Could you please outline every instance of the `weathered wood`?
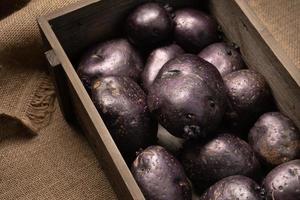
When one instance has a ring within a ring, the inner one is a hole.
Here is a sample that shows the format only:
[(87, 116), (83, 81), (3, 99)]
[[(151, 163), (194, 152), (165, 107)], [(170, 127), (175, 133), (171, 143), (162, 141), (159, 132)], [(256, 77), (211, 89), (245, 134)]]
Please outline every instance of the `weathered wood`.
[[(142, 200), (144, 198), (129, 169), (117, 148), (113, 140), (75, 71), (77, 60), (85, 49), (97, 42), (121, 36), (124, 20), (128, 13), (137, 5), (148, 0), (116, 0), (112, 1), (108, 0), (84, 0), (71, 6), (59, 10), (45, 17), (39, 18), (39, 24), (50, 46), (47, 50), (54, 49), (47, 54), (53, 65), (59, 64), (61, 67), (54, 71), (57, 90), (63, 102), (60, 107), (70, 116), (76, 117), (98, 158), (101, 162), (120, 199), (127, 199)], [(271, 87), (278, 105), (282, 111), (294, 120), (300, 129), (300, 110), (299, 71), (295, 71), (294, 65), (285, 55), (283, 51), (248, 6), (246, 0), (229, 0), (225, 1), (217, 0), (210, 0), (209, 3), (210, 10), (221, 25), (227, 37), (239, 45), (243, 56), (249, 67), (255, 69), (265, 76)], [(172, 4), (176, 7), (190, 6), (198, 8), (202, 6), (204, 1), (194, 0), (183, 1), (177, 0), (170, 0), (166, 1), (160, 0), (159, 2)], [(70, 94), (70, 98), (63, 92)]]
[(47, 61), (48, 59), (49, 67), (49, 71), (52, 76), (54, 80), (54, 84), (59, 104), (64, 117), (68, 122), (73, 123), (74, 121), (74, 114), (72, 104), (71, 105), (72, 100), (69, 93), (69, 89), (67, 83), (68, 79), (64, 70), (56, 56), (53, 50), (48, 50), (45, 54)]

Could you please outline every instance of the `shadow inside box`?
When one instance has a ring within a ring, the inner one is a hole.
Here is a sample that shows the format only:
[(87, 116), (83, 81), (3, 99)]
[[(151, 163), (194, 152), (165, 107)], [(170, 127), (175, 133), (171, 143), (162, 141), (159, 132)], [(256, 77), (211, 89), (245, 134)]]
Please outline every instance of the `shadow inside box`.
[(0, 20), (8, 16), (14, 12), (21, 9), (22, 8), (26, 5), (27, 5), (30, 0), (0, 0)]

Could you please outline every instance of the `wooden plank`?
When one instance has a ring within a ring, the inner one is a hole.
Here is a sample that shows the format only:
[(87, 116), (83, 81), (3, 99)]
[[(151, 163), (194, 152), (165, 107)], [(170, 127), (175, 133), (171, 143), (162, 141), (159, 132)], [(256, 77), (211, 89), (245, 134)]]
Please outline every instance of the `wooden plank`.
[(64, 117), (67, 121), (67, 122), (74, 123), (74, 114), (72, 104), (71, 105), (72, 100), (69, 93), (69, 88), (67, 84), (67, 78), (62, 66), (61, 66), (60, 62), (57, 58), (53, 50), (50, 50), (45, 53), (46, 57), (50, 66), (49, 69), (51, 76), (52, 76), (59, 104)]
[[(300, 79), (294, 80), (286, 69), (292, 66), (291, 62), (287, 64), (287, 60), (280, 57), (284, 54), (265, 27), (257, 19), (252, 11), (247, 6), (245, 1), (241, 0), (221, 1), (215, 0), (211, 0), (211, 10), (221, 25), (227, 37), (232, 41), (238, 44), (240, 47), (241, 52), (245, 61), (249, 67), (256, 70), (265, 76), (272, 90), (277, 103), (280, 110), (292, 119), (300, 129), (300, 89), (297, 83)], [(289, 65), (289, 67), (285, 68), (285, 64)], [(274, 52), (278, 52), (275, 56)], [(268, 45), (272, 42), (271, 46)], [(279, 54), (280, 58), (277, 57)]]
[(47, 38), (63, 68), (68, 78), (73, 96), (74, 97), (79, 99), (75, 102), (79, 103), (74, 107), (82, 109), (80, 112), (84, 117), (85, 121), (81, 122), (87, 126), (83, 128), (87, 130), (86, 135), (90, 140), (88, 141), (93, 141), (92, 146), (97, 150), (95, 151), (99, 158), (105, 158), (105, 163), (102, 164), (106, 166), (107, 172), (113, 185), (118, 186), (114, 188), (120, 199), (124, 198), (126, 199), (143, 200), (144, 197), (125, 162), (115, 144), (105, 125), (92, 102), (72, 65), (58, 41), (48, 22), (45, 18), (41, 17), (38, 21), (39, 25), (44, 32), (46, 38)]

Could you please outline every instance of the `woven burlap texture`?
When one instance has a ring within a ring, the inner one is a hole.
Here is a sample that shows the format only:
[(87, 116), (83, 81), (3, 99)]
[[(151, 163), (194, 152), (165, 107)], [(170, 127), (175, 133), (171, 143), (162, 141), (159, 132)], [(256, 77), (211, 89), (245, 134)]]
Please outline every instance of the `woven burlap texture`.
[(78, 0), (31, 0), (26, 6), (10, 15), (0, 21), (0, 139), (0, 199), (10, 200), (55, 199), (76, 199), (80, 200), (89, 199), (116, 199), (115, 194), (97, 160), (82, 134), (76, 131), (65, 122), (57, 103), (52, 82), (46, 72), (46, 67), (42, 47), (42, 42), (36, 21), (37, 17), (74, 2)]
[(249, 4), (252, 9), (264, 24), (273, 36), (276, 41), (282, 46), (286, 53), (289, 57), (298, 67), (300, 70), (300, 7), (300, 0), (249, 0)]
[(94, 155), (84, 137), (65, 122), (59, 109), (56, 109), (52, 117), (53, 122), (48, 126), (40, 131), (37, 137), (32, 138), (16, 137), (4, 140), (0, 144), (0, 200), (31, 200), (35, 199), (40, 200), (53, 200), (57, 199), (62, 200), (77, 200), (116, 199), (115, 195), (107, 179)]

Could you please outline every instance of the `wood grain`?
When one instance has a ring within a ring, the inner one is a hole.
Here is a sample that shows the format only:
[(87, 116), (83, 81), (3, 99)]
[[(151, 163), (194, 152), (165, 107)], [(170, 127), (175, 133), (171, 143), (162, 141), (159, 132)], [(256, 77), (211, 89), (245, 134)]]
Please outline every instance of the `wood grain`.
[(60, 107), (65, 119), (69, 122), (72, 123), (74, 122), (74, 114), (72, 105), (70, 102), (72, 101), (69, 92), (69, 88), (67, 84), (68, 79), (64, 70), (62, 66), (56, 56), (53, 50), (50, 50), (45, 52), (46, 59), (48, 60), (49, 66), (49, 71), (52, 76), (57, 96)]

